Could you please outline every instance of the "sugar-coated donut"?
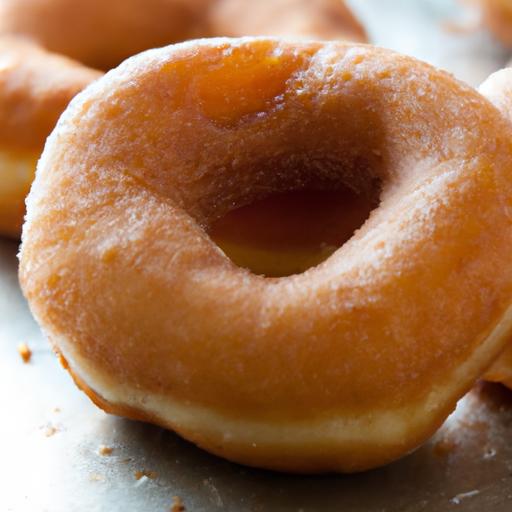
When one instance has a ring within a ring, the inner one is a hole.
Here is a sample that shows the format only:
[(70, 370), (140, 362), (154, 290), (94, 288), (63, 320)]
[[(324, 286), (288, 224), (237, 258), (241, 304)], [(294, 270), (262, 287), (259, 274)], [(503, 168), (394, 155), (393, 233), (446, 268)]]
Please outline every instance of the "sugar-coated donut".
[(366, 41), (366, 35), (363, 28), (342, 0), (120, 0), (0, 0), (0, 34), (14, 34), (30, 38), (49, 50), (66, 55), (89, 66), (106, 70), (115, 66), (128, 57), (143, 50), (198, 37), (258, 35), (287, 35), (313, 37), (319, 39), (343, 39)]
[(249, 9), (247, 0), (217, 0), (212, 3), (211, 11), (209, 15), (212, 35), (233, 37), (246, 36), (300, 36), (318, 39), (343, 39), (355, 42), (367, 42), (367, 35), (364, 28), (344, 2), (339, 0), (260, 0), (253, 2)]
[(73, 96), (102, 74), (63, 57), (48, 52), (28, 42), (7, 38), (0, 38), (0, 233), (19, 237), (24, 211), (24, 202), (34, 175), (36, 163), (42, 150), (46, 138), (54, 127), (58, 118)]
[[(105, 411), (164, 425), (213, 453), (247, 465), (298, 472), (357, 471), (387, 463), (413, 450), (436, 430), (462, 396), (500, 353), (512, 331), (511, 203), (512, 126), (478, 92), (426, 64), (387, 50), (361, 45), (247, 38), (194, 41), (147, 52), (132, 58), (88, 87), (71, 102), (45, 147), (29, 198), (20, 257), (20, 281), (33, 313), (78, 384)], [(345, 186), (381, 202), (358, 232), (325, 262), (301, 274), (275, 279), (258, 276), (233, 264), (206, 233), (209, 226), (228, 211), (274, 193), (295, 190), (334, 190)]]
[[(37, 160), (47, 136), (53, 128), (60, 114), (74, 95), (100, 74), (47, 51), (57, 52), (96, 68), (107, 69), (116, 65), (125, 58), (142, 50), (197, 36), (256, 34), (261, 31), (275, 35), (293, 35), (323, 39), (336, 38), (365, 41), (366, 35), (362, 27), (341, 0), (271, 0), (260, 1), (246, 0), (113, 0), (106, 2), (102, 0), (0, 0), (0, 56), (0, 97), (3, 126), (0, 130), (0, 234), (18, 237), (24, 213), (24, 199), (29, 188)], [(28, 40), (20, 43), (14, 37)]]
[(207, 31), (205, 13), (213, 0), (13, 0), (0, 0), (0, 32), (29, 38), (51, 51), (60, 53), (92, 67), (106, 70), (112, 68), (128, 57), (143, 50), (206, 34)]
[(507, 47), (512, 47), (512, 0), (479, 0), (482, 8), (482, 14), (483, 22), (491, 31), (497, 39)]
[(483, 377), (486, 381), (498, 382), (512, 389), (512, 346), (510, 346), (493, 364)]
[[(512, 69), (508, 68), (497, 72), (490, 76), (480, 87), (480, 92), (494, 103), (503, 114), (508, 121), (512, 124)], [(493, 365), (485, 375), (485, 379), (492, 381), (500, 382), (512, 389), (512, 336), (510, 342), (510, 347), (503, 354)]]

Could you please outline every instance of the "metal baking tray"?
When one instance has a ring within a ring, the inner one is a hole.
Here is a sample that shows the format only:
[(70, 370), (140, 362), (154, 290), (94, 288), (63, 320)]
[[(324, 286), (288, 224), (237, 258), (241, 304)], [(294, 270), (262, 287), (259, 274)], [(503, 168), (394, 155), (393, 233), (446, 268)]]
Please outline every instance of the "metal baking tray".
[[(499, 385), (479, 384), (459, 405), (456, 411), (431, 441), (411, 455), (384, 468), (356, 475), (294, 476), (255, 470), (229, 463), (206, 453), (169, 432), (152, 426), (106, 415), (89, 402), (60, 367), (30, 314), (17, 284), (17, 243), (0, 240), (0, 511), (18, 512), (129, 511), (170, 512), (174, 495), (181, 498), (187, 511), (286, 512), (320, 512), (336, 511), (365, 512), (474, 511), (504, 512), (512, 509), (512, 393)], [(485, 32), (470, 26), (471, 20), (461, 15), (463, 9), (457, 1), (425, 0), (356, 0), (351, 3), (367, 25), (375, 43), (414, 55), (452, 72), (460, 78), (475, 86), (506, 61), (507, 55)], [(34, 351), (31, 362), (24, 365), (16, 349), (23, 341)], [(111, 455), (99, 453), (101, 444), (113, 448)]]

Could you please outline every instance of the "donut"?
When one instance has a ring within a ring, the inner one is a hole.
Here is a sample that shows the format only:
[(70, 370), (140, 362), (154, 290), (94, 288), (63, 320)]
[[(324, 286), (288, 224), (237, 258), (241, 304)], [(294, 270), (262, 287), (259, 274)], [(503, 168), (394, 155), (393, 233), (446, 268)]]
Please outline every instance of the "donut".
[(479, 0), (481, 5), (483, 23), (487, 26), (498, 40), (504, 45), (508, 47), (512, 47), (512, 0)]
[(28, 42), (5, 37), (0, 39), (0, 233), (12, 236), (19, 236), (24, 212), (24, 201), (32, 181), (37, 160), (41, 152), (46, 138), (54, 127), (59, 116), (73, 97), (93, 80), (102, 74), (63, 57), (50, 53)]
[[(512, 123), (512, 69), (508, 68), (497, 72), (490, 76), (480, 87), (480, 92), (485, 96), (503, 113), (504, 117)], [(493, 365), (484, 377), (487, 380), (501, 383), (512, 389), (512, 336), (508, 348)]]
[(127, 57), (146, 49), (190, 38), (207, 33), (205, 13), (212, 0), (110, 0), (106, 2), (102, 0), (1, 0), (0, 5), (0, 33), (27, 37), (51, 51), (65, 55), (88, 66), (105, 70), (114, 67)]
[(247, 0), (219, 0), (213, 2), (210, 15), (210, 25), (213, 35), (234, 37), (245, 36), (276, 36), (309, 37), (315, 39), (342, 39), (357, 42), (367, 42), (367, 35), (365, 29), (344, 2), (337, 0), (260, 0), (256, 2), (252, 2), (249, 9)]
[(1, 0), (0, 5), (0, 34), (12, 34), (29, 38), (51, 51), (59, 53), (81, 62), (90, 67), (107, 70), (115, 66), (128, 57), (147, 49), (199, 37), (258, 35), (287, 35), (311, 37), (323, 39), (345, 39), (365, 41), (366, 35), (364, 29), (342, 0), (111, 0), (107, 2), (103, 0)]
[[(70, 103), (45, 147), (29, 197), (20, 255), (20, 284), (36, 319), (80, 388), (104, 411), (167, 427), (212, 453), (246, 465), (291, 472), (359, 471), (388, 463), (414, 450), (439, 427), (461, 398), (503, 350), (512, 332), (512, 269), (509, 263), (512, 225), (510, 221), (512, 129), (495, 107), (472, 88), (417, 60), (371, 46), (333, 42), (283, 41), (265, 37), (193, 41), (139, 54), (95, 82)], [(324, 262), (300, 274), (279, 278), (262, 277), (234, 264), (210, 238), (209, 227), (228, 212), (274, 194), (294, 191), (341, 190), (347, 187), (378, 205), (354, 235)]]
[(321, 38), (345, 38), (366, 42), (365, 31), (341, 0), (318, 0), (308, 3), (298, 0), (269, 0), (258, 2), (249, 0), (115, 0), (107, 2), (96, 0), (0, 0), (0, 97), (3, 126), (0, 136), (0, 234), (18, 237), (24, 214), (24, 201), (32, 180), (37, 159), (41, 152), (46, 138), (53, 128), (59, 116), (73, 96), (101, 74), (92, 68), (105, 70), (115, 66), (127, 57), (146, 49), (198, 36), (255, 34), (259, 32)]

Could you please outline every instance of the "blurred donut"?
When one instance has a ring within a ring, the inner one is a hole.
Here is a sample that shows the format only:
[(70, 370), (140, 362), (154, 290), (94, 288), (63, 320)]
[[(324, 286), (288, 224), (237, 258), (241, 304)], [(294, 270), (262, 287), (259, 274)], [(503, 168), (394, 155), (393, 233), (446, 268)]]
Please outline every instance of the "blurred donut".
[(507, 47), (512, 47), (512, 0), (479, 0), (482, 10), (482, 16), (483, 22), (491, 31), (498, 40)]
[(60, 53), (95, 68), (106, 70), (115, 66), (128, 57), (144, 50), (199, 37), (256, 35), (301, 36), (319, 39), (343, 39), (366, 41), (366, 34), (361, 25), (342, 0), (92, 0), (0, 0), (0, 34), (9, 34), (29, 38), (50, 51)]
[(19, 236), (25, 208), (24, 202), (32, 181), (36, 164), (47, 136), (54, 127), (60, 115), (72, 98), (88, 84), (102, 74), (63, 57), (50, 53), (28, 42), (5, 37), (0, 39), (0, 233), (16, 237)]

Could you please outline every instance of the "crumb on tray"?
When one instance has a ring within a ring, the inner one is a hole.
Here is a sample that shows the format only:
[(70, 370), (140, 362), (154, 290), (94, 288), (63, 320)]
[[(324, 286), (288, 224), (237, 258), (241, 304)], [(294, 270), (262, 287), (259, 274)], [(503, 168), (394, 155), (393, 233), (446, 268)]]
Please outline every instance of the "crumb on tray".
[(47, 437), (51, 437), (55, 435), (59, 430), (58, 428), (52, 425), (48, 425), (45, 430), (45, 436)]
[(143, 470), (141, 471), (136, 471), (134, 474), (136, 480), (140, 480), (144, 477), (148, 478), (149, 479), (156, 479), (157, 477), (157, 473), (153, 471)]
[(24, 363), (26, 364), (30, 362), (32, 356), (32, 352), (28, 345), (23, 342), (18, 345), (18, 352)]
[(170, 512), (185, 512), (186, 510), (182, 500), (179, 496), (174, 496), (173, 498), (173, 502), (171, 507)]
[(108, 456), (112, 454), (113, 452), (113, 448), (105, 445), (100, 445), (98, 449), (98, 454), (102, 456)]

